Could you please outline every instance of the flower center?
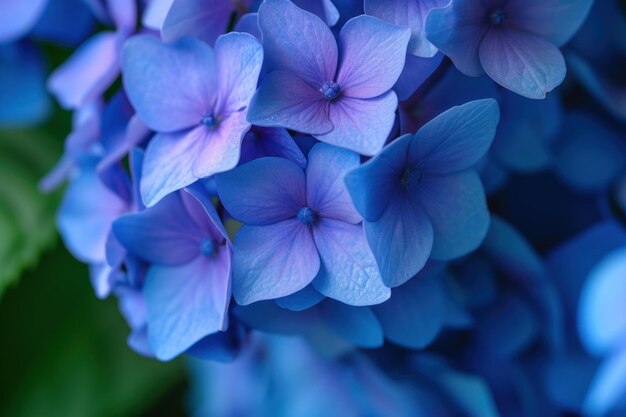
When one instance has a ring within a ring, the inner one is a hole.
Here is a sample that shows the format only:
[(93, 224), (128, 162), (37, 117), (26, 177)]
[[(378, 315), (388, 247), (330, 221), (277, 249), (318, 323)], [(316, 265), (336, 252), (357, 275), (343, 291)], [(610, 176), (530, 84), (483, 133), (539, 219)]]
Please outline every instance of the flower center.
[(213, 129), (218, 125), (219, 121), (218, 117), (213, 114), (213, 112), (205, 112), (202, 116), (201, 123), (206, 126)]
[(331, 101), (337, 98), (340, 92), (340, 87), (336, 82), (332, 81), (330, 82), (325, 82), (319, 90), (328, 101)]
[(416, 168), (410, 169), (407, 168), (403, 173), (401, 180), (401, 184), (404, 189), (413, 189), (419, 185), (421, 181), (422, 175), (419, 169)]
[(298, 211), (297, 215), (297, 219), (307, 226), (311, 225), (315, 220), (316, 219), (316, 215), (311, 209), (307, 207), (303, 207)]
[(216, 249), (215, 241), (207, 237), (204, 237), (200, 242), (200, 246), (199, 244), (201, 254), (206, 257), (213, 256), (216, 254)]
[(489, 16), (489, 21), (492, 26), (501, 26), (504, 22), (506, 18), (506, 14), (502, 8), (497, 8), (491, 12)]

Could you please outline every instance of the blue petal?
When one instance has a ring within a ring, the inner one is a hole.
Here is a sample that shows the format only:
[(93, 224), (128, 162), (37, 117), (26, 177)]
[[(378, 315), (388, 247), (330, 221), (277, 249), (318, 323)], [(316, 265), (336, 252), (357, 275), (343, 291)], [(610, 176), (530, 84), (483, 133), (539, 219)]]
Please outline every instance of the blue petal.
[[(333, 81), (337, 67), (338, 52), (336, 42), (328, 26), (318, 17), (295, 6), (292, 2), (285, 0), (265, 0), (259, 8), (259, 23), (263, 36), (263, 46), (266, 56), (266, 64), (269, 71), (279, 69), (289, 71), (301, 78), (312, 86), (319, 88), (325, 82)], [(288, 22), (297, 22), (297, 24), (288, 24)]]
[(306, 168), (307, 161), (304, 155), (292, 137), (285, 129), (279, 128), (273, 128), (253, 127), (244, 138), (241, 149), (241, 157), (239, 163), (243, 164), (262, 157), (273, 156), (282, 157), (290, 160), (294, 162), (303, 169)]
[(262, 34), (260, 28), (258, 24), (258, 13), (247, 13), (240, 18), (237, 23), (234, 30), (236, 32), (248, 33), (255, 37), (257, 40), (262, 41)]
[(390, 300), (373, 308), (376, 315), (382, 324), (385, 336), (390, 340), (402, 346), (415, 349), (421, 349), (431, 344), (443, 327), (446, 309), (446, 300), (444, 296), (440, 275), (425, 270), (403, 285), (393, 289)]
[(328, 300), (320, 305), (320, 315), (322, 322), (330, 328), (332, 332), (343, 339), (348, 341), (359, 347), (373, 348), (382, 346), (384, 341), (383, 330), (380, 323), (369, 307), (352, 307), (336, 301)]
[(266, 226), (243, 226), (239, 231), (234, 242), (233, 275), (233, 294), (238, 304), (245, 305), (258, 301), (282, 297), (292, 294), (306, 287), (316, 276), (320, 267), (320, 262), (316, 247), (309, 229), (298, 220), (292, 219)]
[(242, 339), (245, 335), (242, 325), (237, 323), (231, 323), (229, 327), (226, 331), (221, 331), (210, 335), (203, 338), (190, 347), (186, 352), (189, 355), (204, 360), (208, 360), (222, 362), (230, 362), (236, 358), (242, 343)]
[(433, 243), (433, 226), (420, 206), (415, 206), (402, 195), (394, 195), (381, 217), (374, 222), (365, 222), (364, 226), (368, 242), (376, 259), (384, 284), (390, 287), (396, 287), (406, 282), (423, 268), (430, 255)]
[(623, 403), (624, 396), (626, 393), (626, 350), (622, 349), (612, 355), (600, 366), (589, 387), (582, 410), (588, 415), (593, 416), (601, 416), (605, 415), (619, 404)]
[(484, 99), (470, 102), (461, 106), (454, 107), (443, 113), (421, 128), (416, 134), (409, 147), (409, 165), (417, 167), (421, 173), (449, 174), (461, 171), (472, 167), (483, 157), (491, 145), (495, 135), (500, 116), (498, 104), (494, 99)]
[(360, 224), (355, 225), (336, 220), (322, 218), (313, 225), (313, 235), (322, 263), (322, 267), (320, 273), (313, 282), (314, 287), (321, 293), (326, 296), (354, 306), (360, 306), (378, 304), (388, 299), (391, 291), (384, 285), (374, 257), (370, 249)]
[(309, 153), (306, 171), (307, 206), (321, 216), (355, 224), (362, 221), (361, 217), (356, 211), (345, 184), (344, 179), (346, 172), (359, 166), (359, 156), (355, 153), (325, 144), (316, 144)]
[(230, 300), (230, 287), (229, 283), (230, 267), (230, 257), (225, 249), (215, 259), (200, 256), (188, 263), (180, 266), (153, 266), (149, 269), (143, 289), (148, 315), (148, 333), (150, 345), (159, 360), (169, 360), (175, 357), (209, 334), (225, 330), (228, 324), (226, 311)]
[(361, 99), (343, 96), (330, 104), (328, 117), (334, 128), (329, 132), (324, 134), (313, 134), (318, 140), (354, 151), (364, 155), (372, 156), (380, 151), (385, 143), (394, 124), (396, 110), (398, 102), (397, 97), (392, 90), (381, 96), (369, 99)]
[(302, 311), (310, 308), (316, 305), (326, 298), (325, 296), (319, 293), (312, 285), (308, 285), (303, 289), (295, 293), (288, 296), (276, 299), (276, 303), (281, 307), (293, 311)]
[(443, 260), (453, 259), (464, 255), (478, 248), (487, 234), (490, 222), (490, 217), (483, 188), (479, 177), (472, 169), (448, 176), (423, 176), (414, 196), (414, 201), (425, 209), (433, 228), (432, 258)]
[(209, 6), (205, 3), (194, 0), (175, 0), (172, 4), (163, 23), (161, 30), (161, 35), (163, 40), (168, 43), (174, 42), (185, 37), (195, 37), (211, 45), (215, 42), (219, 35), (225, 33), (232, 13), (237, 11), (235, 5), (232, 1), (224, 0), (212, 1)]
[(558, 48), (548, 41), (536, 35), (513, 28), (508, 28), (504, 30), (491, 31), (486, 34), (480, 46), (480, 60), (486, 73), (496, 82), (506, 88), (523, 96), (534, 99), (543, 99), (551, 91), (563, 82), (566, 72), (565, 60)]
[(422, 58), (411, 55), (407, 55), (404, 68), (393, 88), (397, 95), (400, 101), (407, 100), (439, 67), (442, 62), (444, 55), (440, 53), (431, 58)]
[(291, 161), (282, 158), (268, 157), (255, 160), (226, 173), (220, 174), (216, 177), (218, 193), (223, 205), (234, 218), (244, 223), (254, 225), (265, 225), (288, 219), (295, 219), (298, 212), (301, 208), (306, 207), (305, 186), (305, 175), (301, 168)]
[(233, 314), (244, 323), (255, 329), (262, 331), (288, 335), (301, 335), (319, 324), (318, 312), (314, 309), (310, 309), (302, 311), (292, 311), (279, 307), (274, 301), (262, 301), (246, 306), (235, 306), (233, 310)]
[(44, 12), (31, 32), (29, 36), (45, 41), (52, 42), (68, 47), (74, 47), (86, 38), (93, 30), (95, 25), (95, 21), (90, 11), (82, 0), (47, 0), (47, 5)]
[(331, 0), (293, 0), (293, 3), (299, 7), (313, 13), (325, 21), (328, 26), (334, 26), (337, 22), (339, 18), (339, 12)]
[(47, 0), (34, 0), (27, 2), (20, 0), (8, 0), (3, 2), (2, 7), (2, 12), (0, 15), (0, 43), (16, 40), (26, 34), (35, 24), (43, 12), (47, 4)]
[[(214, 53), (210, 47), (197, 39), (187, 38), (171, 45), (164, 44), (154, 37), (146, 35), (138, 35), (126, 41), (122, 54), (122, 69), (124, 85), (130, 101), (143, 121), (152, 129), (161, 132), (175, 132), (181, 129), (199, 125), (205, 112), (214, 110), (217, 86), (214, 57)], [(171, 80), (178, 80), (174, 84)]]

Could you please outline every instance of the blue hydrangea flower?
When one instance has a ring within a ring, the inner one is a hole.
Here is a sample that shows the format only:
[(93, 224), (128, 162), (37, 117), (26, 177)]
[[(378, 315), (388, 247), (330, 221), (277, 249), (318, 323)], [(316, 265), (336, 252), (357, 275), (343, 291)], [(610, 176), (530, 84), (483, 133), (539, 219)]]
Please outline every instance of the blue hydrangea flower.
[(127, 42), (123, 52), (123, 76), (129, 98), (141, 119), (158, 134), (151, 140), (146, 152), (141, 187), (143, 200), (149, 207), (165, 196), (202, 178), (236, 167), (239, 159), (241, 142), (250, 125), (245, 119), (248, 102), (255, 90), (262, 63), (263, 52), (257, 40), (248, 34), (233, 33), (219, 37), (214, 50), (201, 41), (191, 38), (185, 38), (174, 44), (167, 45), (150, 36), (142, 35), (132, 38)]
[[(263, 126), (279, 126), (310, 134), (321, 141), (372, 156), (381, 149), (394, 123), (398, 97), (391, 90), (403, 68), (410, 31), (369, 16), (358, 16), (344, 25), (339, 36), (340, 49), (329, 27), (316, 16), (297, 7), (287, 0), (266, 0), (259, 9), (259, 25), (263, 34), (263, 45), (266, 56), (266, 66), (271, 72), (266, 76), (251, 103), (247, 119), (253, 124)], [(297, 25), (284, 24), (285, 22), (301, 22)]]
[(208, 196), (196, 188), (187, 192), (182, 191), (169, 195), (157, 204), (138, 213), (124, 215), (114, 222), (113, 231), (117, 240), (127, 251), (150, 265), (146, 273), (142, 289), (146, 309), (147, 333), (149, 344), (156, 357), (162, 360), (169, 360), (183, 352), (208, 335), (228, 329), (227, 311), (230, 300), (230, 268), (231, 250), (227, 235)]
[(411, 29), (411, 37), (408, 46), (408, 53), (417, 56), (427, 58), (433, 57), (439, 50), (427, 39), (425, 29), (426, 19), (430, 11), (435, 8), (440, 8), (448, 5), (449, 0), (364, 0), (364, 9), (366, 14), (377, 17), (388, 22)]
[(0, 43), (8, 42), (16, 40), (27, 34), (35, 25), (47, 6), (49, 0), (34, 0), (29, 2), (25, 2), (20, 0), (4, 0), (2, 6), (2, 12), (0, 15)]
[(255, 160), (217, 177), (217, 188), (221, 201), (232, 216), (245, 224), (239, 231), (234, 242), (233, 277), (233, 294), (237, 303), (245, 305), (256, 301), (282, 297), (295, 293), (311, 283), (323, 295), (353, 305), (377, 304), (387, 299), (391, 291), (382, 284), (379, 272), (364, 235), (359, 214), (355, 211), (342, 179), (347, 171), (358, 166), (359, 159), (357, 154), (325, 144), (318, 144), (310, 151), (306, 170), (286, 159), (272, 157)]
[(437, 48), (450, 57), (460, 71), (471, 76), (479, 76), (486, 72), (494, 81), (508, 89), (529, 98), (541, 99), (563, 82), (566, 73), (565, 60), (558, 48), (570, 39), (583, 22), (592, 5), (594, 0), (575, 0), (571, 1), (553, 0), (453, 0), (447, 7), (432, 10), (428, 17), (426, 25), (427, 37)]
[(405, 135), (394, 141), (378, 155), (346, 176), (346, 183), (357, 209), (364, 219), (366, 235), (377, 261), (385, 284), (392, 287), (403, 284), (420, 270), (430, 256), (439, 259), (451, 259), (465, 254), (478, 247), (487, 232), (489, 215), (480, 179), (472, 167), (487, 151), (494, 137), (499, 118), (498, 104), (492, 99), (484, 99), (453, 108), (439, 116), (423, 127), (414, 135)]

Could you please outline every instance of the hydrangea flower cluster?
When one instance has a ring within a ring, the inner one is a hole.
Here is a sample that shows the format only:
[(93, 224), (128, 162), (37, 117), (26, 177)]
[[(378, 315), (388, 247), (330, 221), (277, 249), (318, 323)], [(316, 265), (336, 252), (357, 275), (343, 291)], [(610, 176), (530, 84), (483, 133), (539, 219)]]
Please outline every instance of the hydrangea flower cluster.
[[(619, 416), (626, 412), (626, 70), (626, 12), (619, 0), (472, 0), (82, 0), (86, 17), (108, 27), (86, 39), (93, 25), (78, 36), (78, 25), (62, 37), (54, 30), (64, 14), (54, 0), (37, 0), (37, 7), (10, 0), (0, 16), (0, 43), (0, 68), (0, 81), (27, 93), (15, 107), (0, 105), (0, 122), (31, 120), (22, 111), (40, 112), (35, 98), (47, 97), (36, 85), (43, 73), (31, 44), (38, 37), (85, 42), (47, 79), (48, 91), (75, 116), (64, 154), (56, 168), (41, 183), (46, 190), (69, 181), (58, 217), (59, 232), (75, 257), (88, 264), (97, 297), (116, 296), (131, 329), (128, 344), (140, 354), (166, 361), (184, 354), (204, 361), (193, 361), (195, 415), (298, 416), (336, 415), (349, 416)], [(19, 72), (2, 62), (6, 55), (25, 63)]]

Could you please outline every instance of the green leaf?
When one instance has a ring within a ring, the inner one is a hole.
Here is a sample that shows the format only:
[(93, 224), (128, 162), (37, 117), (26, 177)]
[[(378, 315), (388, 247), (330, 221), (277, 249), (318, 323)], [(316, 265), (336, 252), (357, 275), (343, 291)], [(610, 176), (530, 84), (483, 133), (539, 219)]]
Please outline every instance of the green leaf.
[(35, 263), (43, 250), (51, 246), (56, 239), (55, 224), (55, 211), (59, 198), (59, 193), (47, 195), (40, 192), (37, 185), (39, 181), (54, 165), (62, 150), (61, 140), (37, 130), (0, 130), (0, 298), (9, 285), (15, 283), (23, 270)]

